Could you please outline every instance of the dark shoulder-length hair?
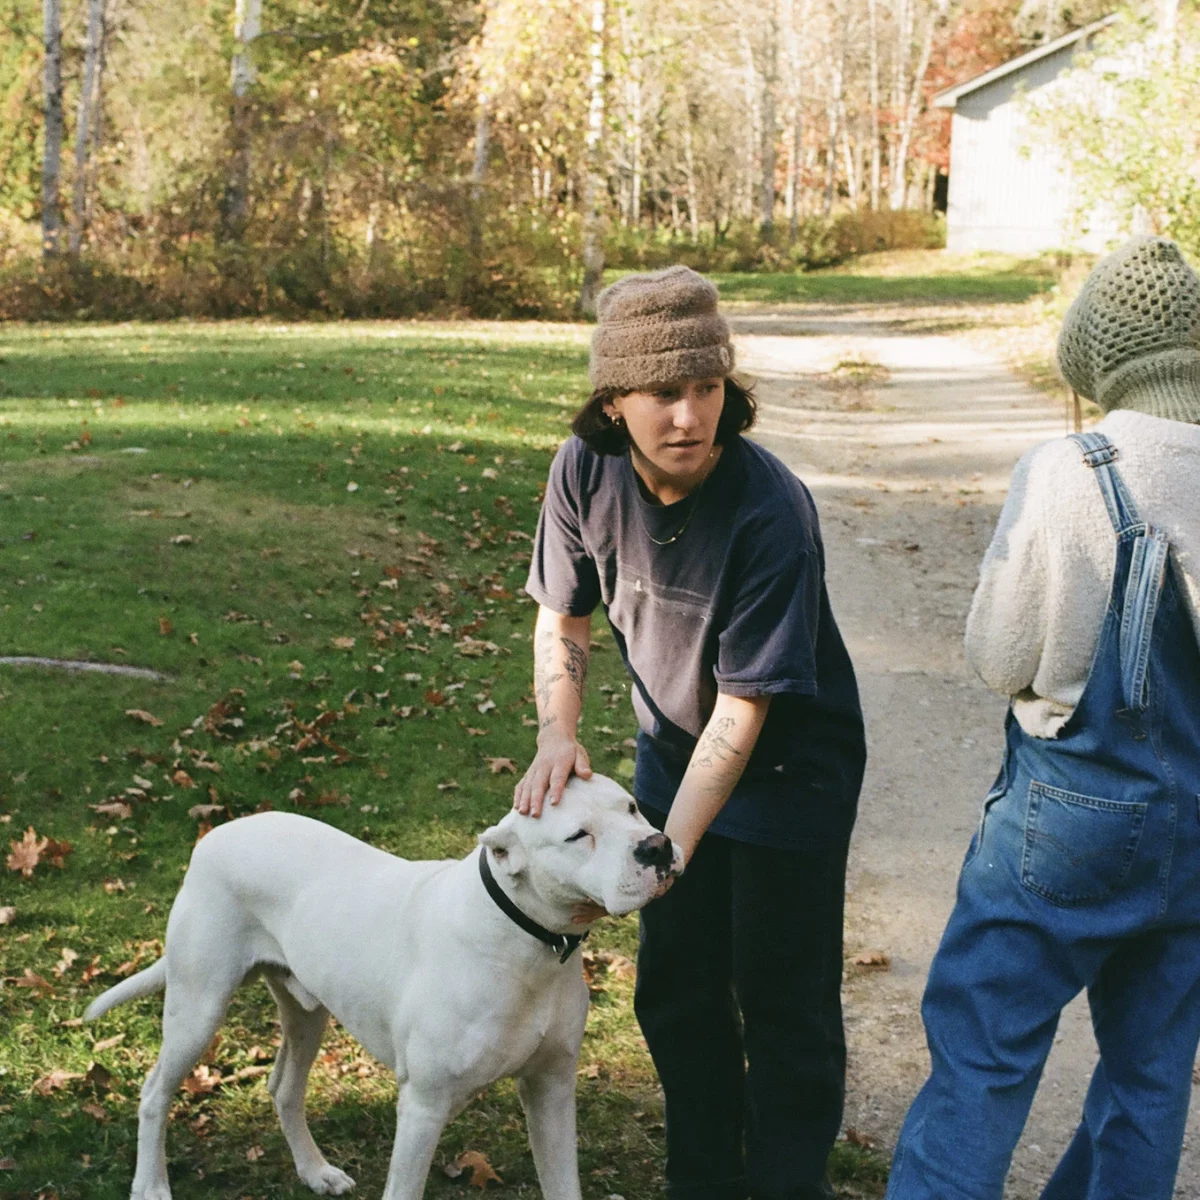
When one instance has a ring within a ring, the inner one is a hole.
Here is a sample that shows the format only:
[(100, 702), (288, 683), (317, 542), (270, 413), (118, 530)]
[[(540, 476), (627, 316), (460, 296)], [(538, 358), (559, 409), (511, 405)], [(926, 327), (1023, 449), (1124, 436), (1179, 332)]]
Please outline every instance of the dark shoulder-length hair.
[[(596, 453), (623, 456), (629, 444), (628, 431), (623, 422), (615, 425), (605, 410), (605, 405), (614, 399), (629, 394), (628, 390), (605, 388), (594, 391), (585, 405), (577, 412), (572, 422), (572, 431)], [(725, 380), (725, 401), (714, 439), (719, 443), (725, 443), (753, 427), (757, 414), (757, 404), (751, 388), (728, 376)]]

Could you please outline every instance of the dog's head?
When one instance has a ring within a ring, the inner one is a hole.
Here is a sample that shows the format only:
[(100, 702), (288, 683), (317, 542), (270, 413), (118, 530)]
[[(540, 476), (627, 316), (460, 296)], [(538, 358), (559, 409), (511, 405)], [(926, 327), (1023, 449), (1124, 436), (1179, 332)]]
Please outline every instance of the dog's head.
[(565, 913), (584, 900), (602, 905), (610, 914), (621, 915), (639, 908), (652, 899), (666, 879), (682, 871), (683, 853), (641, 815), (632, 796), (613, 780), (595, 773), (588, 781), (572, 776), (558, 805), (546, 804), (540, 817), (524, 816), (514, 811), (480, 836), (480, 843), (490, 850), (498, 873), (509, 877), (521, 891), (528, 889), (548, 905)]

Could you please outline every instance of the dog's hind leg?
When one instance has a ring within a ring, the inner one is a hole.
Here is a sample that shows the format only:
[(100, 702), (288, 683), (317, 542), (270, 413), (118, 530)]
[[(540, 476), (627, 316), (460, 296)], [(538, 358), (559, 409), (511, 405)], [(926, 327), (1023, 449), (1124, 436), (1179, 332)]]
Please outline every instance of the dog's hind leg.
[(267, 973), (264, 977), (278, 1005), (282, 1030), (282, 1043), (268, 1086), (300, 1179), (317, 1194), (342, 1195), (356, 1186), (350, 1176), (327, 1162), (311, 1135), (305, 1116), (304, 1103), (308, 1075), (326, 1028), (329, 1015), (325, 1007), (305, 1008), (284, 981)]
[(166, 1161), (166, 1127), (173, 1096), (211, 1043), (221, 1024), (233, 993), (241, 978), (213, 979), (213, 973), (190, 972), (181, 976), (168, 961), (162, 1046), (157, 1060), (142, 1088), (139, 1110), (137, 1163), (130, 1200), (171, 1200)]

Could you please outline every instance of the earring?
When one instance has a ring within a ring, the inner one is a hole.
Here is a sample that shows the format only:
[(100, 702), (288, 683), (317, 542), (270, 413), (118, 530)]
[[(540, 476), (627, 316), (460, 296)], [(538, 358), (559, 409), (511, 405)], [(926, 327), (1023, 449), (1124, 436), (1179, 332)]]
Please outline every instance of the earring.
[(624, 424), (624, 418), (618, 414), (617, 416), (610, 417), (610, 421), (617, 429), (623, 428)]

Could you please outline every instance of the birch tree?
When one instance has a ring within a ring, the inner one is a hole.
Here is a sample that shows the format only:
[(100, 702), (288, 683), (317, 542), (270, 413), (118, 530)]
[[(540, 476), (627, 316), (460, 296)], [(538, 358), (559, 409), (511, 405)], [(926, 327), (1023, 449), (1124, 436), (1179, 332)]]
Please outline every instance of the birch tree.
[(889, 205), (894, 211), (905, 207), (907, 196), (907, 159), (912, 132), (923, 102), (922, 88), (929, 66), (936, 29), (948, 12), (949, 0), (933, 0), (925, 15), (919, 40), (915, 67), (910, 76), (907, 69), (916, 25), (915, 0), (900, 0), (900, 15), (893, 80), (893, 104), (897, 125), (892, 144), (889, 166)]
[(75, 135), (75, 170), (71, 224), (69, 234), (69, 252), (74, 258), (79, 255), (87, 222), (87, 205), (91, 166), (98, 137), (105, 37), (105, 0), (89, 0), (84, 72), (79, 94)]
[(603, 275), (606, 181), (603, 170), (603, 134), (605, 110), (605, 44), (607, 0), (593, 0), (591, 29), (588, 122), (586, 140), (586, 168), (583, 201), (582, 255), (583, 277), (578, 303), (579, 311), (588, 317), (595, 316), (595, 306)]
[(51, 259), (59, 253), (61, 232), (60, 203), (61, 152), (63, 133), (63, 105), (61, 59), (61, 13), (60, 0), (43, 0), (44, 84), (44, 147), (42, 177), (42, 251), (44, 259)]
[(223, 205), (223, 232), (228, 239), (239, 239), (244, 232), (249, 214), (252, 161), (250, 120), (251, 116), (250, 92), (256, 80), (256, 72), (252, 55), (254, 42), (261, 32), (262, 0), (236, 0), (234, 36), (235, 44), (230, 70), (231, 102), (231, 151), (229, 171)]

